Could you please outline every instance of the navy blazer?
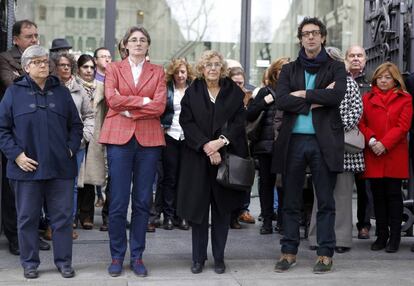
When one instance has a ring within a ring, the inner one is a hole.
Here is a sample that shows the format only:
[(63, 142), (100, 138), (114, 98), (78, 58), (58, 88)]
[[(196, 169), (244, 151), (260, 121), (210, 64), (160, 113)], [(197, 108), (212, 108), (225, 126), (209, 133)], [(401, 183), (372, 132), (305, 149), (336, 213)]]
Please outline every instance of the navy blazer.
[[(77, 174), (76, 156), (72, 156), (78, 151), (81, 142), (83, 126), (75, 105), (68, 89), (60, 84), (59, 80), (53, 76), (49, 76), (42, 91), (28, 75), (19, 78), (7, 89), (4, 97), (0, 103), (0, 148), (7, 158), (7, 175), (8, 179), (23, 180), (73, 179)], [(15, 159), (24, 151), (27, 156), (39, 163), (35, 172), (25, 172), (16, 164)]]

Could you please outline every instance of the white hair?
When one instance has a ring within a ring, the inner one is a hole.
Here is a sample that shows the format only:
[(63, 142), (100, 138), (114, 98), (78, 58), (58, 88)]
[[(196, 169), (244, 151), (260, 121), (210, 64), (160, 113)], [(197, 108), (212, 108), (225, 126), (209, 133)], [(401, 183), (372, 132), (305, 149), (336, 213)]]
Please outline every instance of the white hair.
[(26, 48), (21, 57), (21, 65), (23, 69), (29, 64), (33, 58), (41, 57), (49, 55), (48, 50), (41, 46), (37, 45), (34, 45), (27, 48)]

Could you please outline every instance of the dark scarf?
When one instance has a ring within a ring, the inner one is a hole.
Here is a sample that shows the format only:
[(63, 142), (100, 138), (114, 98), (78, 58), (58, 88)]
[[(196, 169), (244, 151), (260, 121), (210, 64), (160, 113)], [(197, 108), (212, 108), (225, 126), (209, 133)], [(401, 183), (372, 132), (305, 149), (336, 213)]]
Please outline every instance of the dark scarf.
[(311, 58), (313, 59), (308, 58), (303, 47), (300, 49), (298, 58), (300, 62), (304, 68), (308, 73), (314, 74), (318, 72), (320, 67), (325, 63), (328, 61), (328, 56), (323, 46), (320, 52), (316, 57), (317, 58)]

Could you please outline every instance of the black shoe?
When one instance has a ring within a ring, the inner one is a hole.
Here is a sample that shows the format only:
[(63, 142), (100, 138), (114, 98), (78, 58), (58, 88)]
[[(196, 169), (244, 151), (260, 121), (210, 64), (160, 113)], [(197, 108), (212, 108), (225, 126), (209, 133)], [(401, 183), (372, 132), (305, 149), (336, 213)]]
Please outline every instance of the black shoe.
[(233, 229), (240, 229), (242, 228), (240, 223), (239, 223), (238, 219), (233, 219), (230, 223), (230, 228)]
[(188, 222), (184, 219), (183, 218), (178, 226), (179, 229), (184, 230), (189, 230), (189, 226)]
[(394, 253), (398, 251), (400, 243), (400, 238), (394, 238), (391, 236), (387, 245), (386, 246), (386, 250), (384, 250), (388, 253)]
[(99, 231), (100, 229), (100, 231), (104, 232), (108, 231), (108, 225), (105, 221), (100, 227)]
[(261, 228), (260, 229), (260, 233), (261, 235), (272, 234), (273, 232), (272, 226), (270, 225), (271, 226), (263, 224)]
[(46, 251), (51, 249), (51, 248), (50, 244), (45, 241), (39, 237), (39, 249), (43, 251)]
[(317, 250), (318, 247), (313, 245), (311, 245), (310, 244), (309, 249), (313, 251)]
[(75, 276), (75, 272), (73, 268), (70, 266), (62, 266), (58, 268), (58, 270), (61, 274), (63, 278), (71, 278)]
[(9, 244), (9, 249), (10, 253), (17, 256), (21, 254), (20, 253), (19, 246), (17, 241), (10, 241)]
[(338, 253), (342, 253), (349, 252), (351, 248), (349, 247), (335, 247), (335, 252)]
[(197, 274), (202, 272), (204, 266), (204, 262), (202, 263), (193, 261), (193, 263), (191, 267), (191, 271), (193, 274)]
[(387, 239), (383, 239), (377, 238), (375, 242), (371, 245), (371, 250), (376, 251), (378, 251), (384, 249), (386, 246)]
[(38, 278), (39, 275), (38, 272), (37, 268), (33, 267), (27, 267), (29, 268), (24, 268), (24, 277), (27, 279), (34, 279)]
[(214, 272), (217, 274), (223, 274), (225, 271), (225, 267), (226, 269), (224, 261), (215, 261), (214, 266)]
[(164, 219), (163, 226), (164, 229), (167, 230), (172, 230), (174, 227), (173, 223), (171, 219), (167, 218), (168, 219)]

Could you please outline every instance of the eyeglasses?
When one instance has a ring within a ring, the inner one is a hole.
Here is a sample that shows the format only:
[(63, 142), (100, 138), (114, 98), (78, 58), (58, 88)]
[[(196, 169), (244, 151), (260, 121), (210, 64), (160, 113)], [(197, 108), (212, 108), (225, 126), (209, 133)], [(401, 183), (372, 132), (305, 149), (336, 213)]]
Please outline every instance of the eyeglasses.
[(49, 64), (49, 60), (33, 60), (29, 63), (32, 64), (37, 67), (41, 66), (43, 63), (43, 65), (47, 65)]
[(148, 42), (148, 40), (144, 38), (140, 38), (138, 39), (134, 37), (134, 38), (129, 39), (128, 42), (132, 43), (136, 43), (138, 42), (143, 44)]
[(56, 66), (60, 67), (65, 68), (70, 68), (73, 66), (70, 64), (59, 64)]
[(103, 55), (101, 56), (96, 57), (98, 58), (111, 59), (112, 59), (112, 56), (108, 55)]
[(321, 35), (321, 31), (319, 30), (313, 30), (311, 31), (307, 31), (301, 32), (301, 36), (306, 38), (310, 36), (312, 33), (312, 36), (316, 37), (317, 36)]
[(222, 63), (217, 62), (213, 63), (209, 62), (207, 63), (206, 64), (205, 62), (204, 67), (208, 69), (212, 69), (213, 67), (216, 68), (220, 68), (222, 67)]
[(96, 68), (92, 65), (82, 65), (81, 68), (86, 69), (93, 69)]

